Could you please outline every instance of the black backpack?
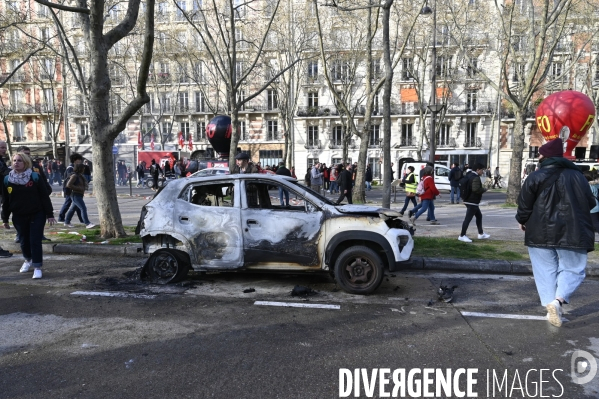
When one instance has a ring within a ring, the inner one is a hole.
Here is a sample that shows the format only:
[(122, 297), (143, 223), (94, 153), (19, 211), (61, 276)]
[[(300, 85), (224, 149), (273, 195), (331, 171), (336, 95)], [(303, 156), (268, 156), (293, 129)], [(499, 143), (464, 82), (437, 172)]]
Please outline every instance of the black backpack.
[(472, 189), (472, 181), (476, 175), (475, 173), (471, 173), (463, 176), (459, 181), (460, 194), (460, 198), (464, 201), (471, 195)]
[(453, 181), (458, 181), (463, 177), (463, 173), (461, 169), (458, 168), (454, 173), (453, 179), (455, 180)]

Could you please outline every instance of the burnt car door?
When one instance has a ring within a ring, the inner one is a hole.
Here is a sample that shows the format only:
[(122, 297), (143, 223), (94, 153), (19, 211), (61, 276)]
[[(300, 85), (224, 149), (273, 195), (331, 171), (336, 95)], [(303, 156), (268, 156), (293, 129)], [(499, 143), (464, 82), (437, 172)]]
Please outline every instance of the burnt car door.
[[(323, 221), (323, 211), (301, 195), (294, 191), (291, 187), (275, 181), (263, 179), (247, 179), (240, 183), (244, 185), (241, 201), (241, 220), (244, 240), (244, 265), (249, 266), (262, 266), (266, 267), (287, 266), (299, 266), (312, 267), (320, 265), (318, 250), (318, 243), (324, 233)], [(289, 192), (289, 207), (279, 202), (279, 187)]]
[(239, 180), (229, 179), (230, 180), (204, 182), (200, 181), (188, 185), (179, 198), (175, 208), (176, 219), (174, 223), (175, 228), (187, 237), (191, 250), (189, 254), (194, 265), (210, 269), (237, 268), (243, 266), (243, 250), (239, 198)]

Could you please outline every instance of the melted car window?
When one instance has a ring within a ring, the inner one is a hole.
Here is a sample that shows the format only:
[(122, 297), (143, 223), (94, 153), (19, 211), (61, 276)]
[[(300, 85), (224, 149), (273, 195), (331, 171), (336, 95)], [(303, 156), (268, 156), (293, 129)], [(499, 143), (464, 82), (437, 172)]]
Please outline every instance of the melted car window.
[(213, 184), (193, 185), (188, 187), (183, 197), (192, 204), (200, 206), (231, 207), (234, 205), (233, 200), (234, 197), (233, 190), (234, 185), (232, 183), (226, 184), (220, 183), (218, 184)]
[(245, 191), (247, 207), (255, 209), (291, 210), (302, 211), (306, 211), (306, 202), (302, 196), (284, 186), (271, 183), (267, 184), (262, 182), (248, 181), (245, 185)]

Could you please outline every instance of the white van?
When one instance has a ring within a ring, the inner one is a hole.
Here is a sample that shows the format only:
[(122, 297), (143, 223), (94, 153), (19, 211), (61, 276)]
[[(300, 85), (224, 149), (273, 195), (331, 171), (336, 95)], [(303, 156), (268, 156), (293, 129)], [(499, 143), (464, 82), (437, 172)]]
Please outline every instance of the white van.
[[(445, 190), (450, 191), (451, 189), (449, 180), (449, 176), (450, 168), (439, 164), (435, 164), (434, 169), (434, 178), (435, 184), (438, 190)], [(407, 175), (409, 166), (413, 166), (415, 169), (416, 180), (419, 182), (420, 170), (425, 168), (427, 166), (426, 162), (417, 162), (407, 162), (402, 164), (401, 170), (401, 174), (402, 178)]]

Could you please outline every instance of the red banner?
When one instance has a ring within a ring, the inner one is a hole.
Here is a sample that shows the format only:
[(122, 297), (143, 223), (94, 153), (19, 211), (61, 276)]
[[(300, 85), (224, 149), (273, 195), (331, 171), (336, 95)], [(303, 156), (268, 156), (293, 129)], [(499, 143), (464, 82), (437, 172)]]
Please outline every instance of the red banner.
[(178, 134), (178, 140), (179, 146), (182, 150), (183, 149), (185, 144), (184, 141), (183, 133), (180, 130)]
[(142, 149), (143, 146), (142, 135), (140, 130), (138, 133), (138, 149)]
[(189, 151), (192, 151), (193, 149), (193, 145), (192, 136), (190, 133), (189, 136), (188, 145)]
[(154, 150), (155, 147), (154, 142), (154, 136), (152, 133), (151, 137), (150, 146), (151, 150)]

